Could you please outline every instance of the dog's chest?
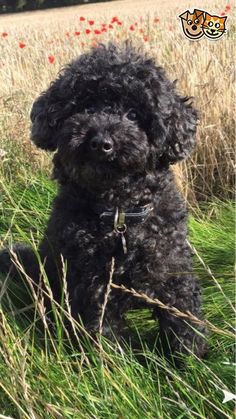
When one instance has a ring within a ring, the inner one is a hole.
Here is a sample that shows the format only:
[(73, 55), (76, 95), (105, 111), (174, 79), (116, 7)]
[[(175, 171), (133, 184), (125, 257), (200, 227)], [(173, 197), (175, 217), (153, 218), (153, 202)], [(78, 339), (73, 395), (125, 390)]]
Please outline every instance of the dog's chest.
[[(137, 273), (141, 278), (148, 276), (147, 267), (147, 260), (150, 256), (150, 245), (153, 246), (153, 242), (151, 243), (147, 232), (146, 225), (141, 225), (129, 226), (126, 231), (122, 234), (117, 233), (112, 226), (103, 223), (99, 223), (95, 220), (86, 223), (84, 219), (82, 223), (72, 222), (64, 232), (61, 252), (68, 263), (68, 278), (73, 278), (76, 271), (76, 277), (80, 279), (80, 284), (76, 285), (81, 288), (81, 284), (86, 284), (86, 287), (96, 288), (95, 283), (102, 284), (108, 281), (111, 268), (112, 259), (114, 258), (115, 266), (113, 277), (113, 282), (119, 285), (124, 284), (129, 287), (133, 286), (133, 281), (137, 281)], [(154, 246), (152, 250), (153, 254), (152, 259), (154, 259), (154, 254), (155, 250)]]
[(130, 253), (135, 253), (144, 241), (145, 235), (145, 229), (141, 225), (127, 227), (126, 229), (121, 231), (115, 230), (113, 225), (95, 220), (90, 221), (82, 220), (75, 220), (68, 225), (61, 234), (60, 245), (63, 254), (68, 258), (71, 254), (89, 258), (96, 257), (94, 256), (103, 258), (105, 256), (109, 257), (116, 256), (120, 258), (124, 257)]

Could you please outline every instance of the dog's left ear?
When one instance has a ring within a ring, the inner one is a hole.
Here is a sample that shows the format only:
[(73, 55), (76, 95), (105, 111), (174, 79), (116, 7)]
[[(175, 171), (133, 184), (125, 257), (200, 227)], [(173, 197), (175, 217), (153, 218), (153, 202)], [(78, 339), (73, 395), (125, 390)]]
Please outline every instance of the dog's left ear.
[(175, 91), (171, 98), (172, 106), (171, 104), (172, 109), (166, 122), (167, 125), (166, 136), (164, 143), (164, 150), (162, 158), (172, 164), (180, 160), (184, 159), (190, 155), (195, 145), (196, 137), (196, 130), (198, 119), (198, 112), (193, 106), (188, 97), (183, 97), (179, 96)]

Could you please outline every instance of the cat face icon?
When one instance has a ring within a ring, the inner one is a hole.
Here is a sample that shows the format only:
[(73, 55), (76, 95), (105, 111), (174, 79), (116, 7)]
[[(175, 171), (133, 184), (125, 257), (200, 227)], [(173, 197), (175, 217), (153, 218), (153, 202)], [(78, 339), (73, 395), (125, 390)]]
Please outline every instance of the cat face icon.
[(225, 23), (227, 18), (227, 16), (220, 17), (215, 15), (210, 15), (209, 13), (205, 13), (205, 18), (202, 26), (203, 28), (204, 33), (209, 39), (213, 39), (214, 40), (220, 38), (226, 31)]
[(179, 17), (180, 19), (181, 17), (182, 26), (184, 34), (190, 39), (193, 40), (197, 40), (201, 38), (204, 34), (202, 27), (202, 26), (204, 19), (204, 13), (202, 10), (194, 9), (193, 14), (188, 11), (183, 12)]

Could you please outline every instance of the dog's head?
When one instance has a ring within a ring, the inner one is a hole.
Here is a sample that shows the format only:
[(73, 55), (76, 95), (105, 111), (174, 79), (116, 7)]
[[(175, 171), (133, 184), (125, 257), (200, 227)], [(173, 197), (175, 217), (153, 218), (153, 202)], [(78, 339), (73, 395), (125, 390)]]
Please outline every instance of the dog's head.
[(192, 14), (189, 10), (188, 10), (184, 12), (180, 15), (179, 16), (181, 19), (183, 32), (189, 39), (194, 40), (199, 40), (204, 34), (202, 27), (204, 19), (204, 11), (196, 9), (195, 8)]
[(62, 182), (75, 182), (96, 188), (107, 182), (112, 182), (130, 174), (157, 170), (160, 165), (173, 163), (188, 156), (194, 146), (197, 116), (196, 112), (186, 98), (179, 96), (176, 92), (174, 84), (167, 80), (164, 72), (154, 61), (139, 53), (130, 46), (118, 47), (110, 43), (107, 47), (100, 46), (81, 56), (62, 70), (58, 77), (50, 86), (35, 102), (31, 111), (32, 129), (32, 139), (38, 147), (48, 150), (57, 150), (54, 160), (56, 177)]

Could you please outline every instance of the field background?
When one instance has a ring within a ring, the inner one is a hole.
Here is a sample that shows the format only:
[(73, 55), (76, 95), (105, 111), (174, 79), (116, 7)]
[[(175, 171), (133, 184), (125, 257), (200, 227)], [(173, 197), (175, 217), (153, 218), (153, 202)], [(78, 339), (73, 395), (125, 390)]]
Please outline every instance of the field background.
[[(106, 42), (110, 40), (121, 42), (127, 39), (132, 39), (134, 44), (140, 46), (151, 55), (165, 68), (170, 79), (179, 79), (178, 87), (180, 91), (190, 96), (194, 96), (196, 105), (201, 111), (200, 125), (198, 131), (198, 146), (195, 153), (187, 164), (183, 163), (176, 170), (185, 195), (189, 200), (202, 199), (216, 195), (227, 198), (232, 196), (234, 153), (234, 135), (235, 129), (233, 99), (233, 84), (235, 80), (234, 57), (234, 37), (235, 25), (233, 7), (221, 1), (217, 2), (211, 1), (207, 3), (208, 10), (219, 14), (228, 13), (227, 27), (228, 31), (220, 40), (213, 42), (204, 38), (199, 42), (190, 42), (183, 34), (177, 14), (191, 7), (191, 3), (184, 1), (157, 2), (153, 0), (139, 1), (124, 0), (119, 1), (45, 11), (31, 12), (0, 17), (0, 31), (9, 35), (0, 38), (0, 52), (1, 56), (0, 73), (0, 109), (4, 109), (0, 116), (0, 126), (4, 133), (1, 138), (8, 137), (10, 142), (15, 141), (20, 148), (29, 148), (29, 112), (33, 101), (40, 91), (44, 90), (63, 65), (85, 50), (99, 42)], [(47, 158), (43, 159), (41, 152), (39, 159), (35, 158), (37, 154), (33, 149), (34, 161), (37, 165), (47, 164)], [(121, 25), (114, 23), (112, 28), (107, 27), (113, 16), (118, 16)], [(96, 35), (94, 31), (100, 31), (103, 23), (107, 23), (106, 32)], [(89, 25), (88, 20), (94, 20), (94, 25)], [(90, 34), (85, 33), (86, 29), (91, 30)], [(86, 21), (80, 21), (81, 15)], [(19, 45), (26, 45), (22, 49)], [(54, 60), (51, 65), (49, 59)]]
[(142, 357), (137, 357), (128, 347), (125, 353), (105, 342), (96, 350), (85, 341), (81, 354), (76, 354), (63, 339), (63, 313), (55, 306), (56, 326), (56, 338), (51, 335), (46, 323), (42, 342), (38, 326), (38, 319), (45, 321), (43, 303), (39, 296), (34, 296), (33, 322), (31, 304), (26, 305), (26, 298), (19, 283), (8, 290), (9, 278), (3, 278), (0, 289), (0, 414), (15, 418), (120, 418), (233, 418), (234, 402), (222, 403), (224, 396), (223, 390), (234, 392), (233, 326), (235, 311), (233, 306), (234, 296), (233, 254), (234, 242), (234, 206), (231, 200), (234, 194), (235, 124), (234, 93), (235, 73), (234, 67), (235, 57), (235, 11), (233, 5), (222, 1), (208, 1), (206, 7), (210, 14), (227, 14), (227, 33), (219, 40), (214, 42), (204, 38), (197, 42), (191, 42), (184, 36), (177, 16), (186, 9), (201, 8), (199, 4), (185, 1), (135, 0), (118, 1), (19, 14), (0, 16), (0, 247), (21, 240), (36, 247), (42, 235), (57, 187), (49, 180), (51, 168), (51, 154), (36, 149), (29, 141), (30, 122), (29, 115), (33, 101), (41, 91), (45, 89), (64, 64), (100, 42), (132, 40), (133, 44), (143, 49), (165, 68), (170, 80), (178, 79), (178, 88), (183, 94), (194, 96), (196, 106), (201, 112), (195, 152), (188, 161), (174, 167), (176, 177), (190, 208), (190, 237), (195, 253), (195, 269), (203, 285), (205, 319), (210, 323), (209, 358), (203, 362), (192, 356), (185, 371), (177, 371), (172, 367), (150, 347), (146, 347), (142, 338), (146, 334), (152, 334), (153, 324), (148, 313), (130, 313), (129, 323), (140, 336)]

